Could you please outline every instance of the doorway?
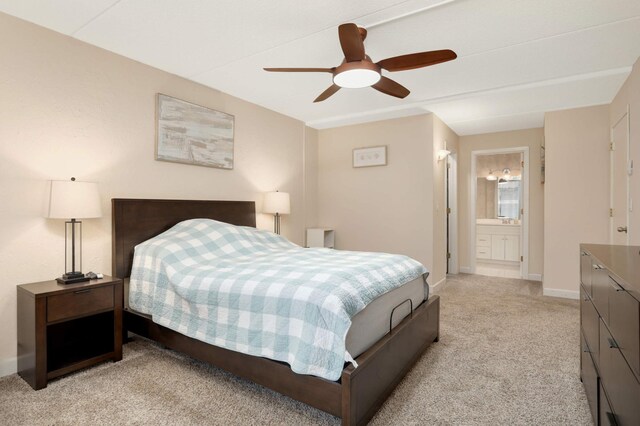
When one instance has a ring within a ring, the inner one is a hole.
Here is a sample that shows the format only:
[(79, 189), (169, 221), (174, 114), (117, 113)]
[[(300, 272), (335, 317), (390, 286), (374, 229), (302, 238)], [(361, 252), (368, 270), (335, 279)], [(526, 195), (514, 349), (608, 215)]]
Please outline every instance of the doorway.
[(469, 250), (471, 273), (499, 277), (528, 279), (528, 236), (529, 147), (517, 147), (513, 148), (472, 151), (470, 191)]

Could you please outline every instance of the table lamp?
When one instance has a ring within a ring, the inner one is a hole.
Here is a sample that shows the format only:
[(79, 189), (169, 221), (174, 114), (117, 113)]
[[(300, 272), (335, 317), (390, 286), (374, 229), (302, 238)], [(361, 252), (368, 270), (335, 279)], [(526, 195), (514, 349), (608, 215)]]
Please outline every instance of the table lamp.
[(274, 214), (274, 233), (280, 234), (280, 216), (284, 214), (290, 214), (290, 198), (289, 193), (275, 191), (277, 192), (269, 192), (264, 195), (263, 209), (263, 213)]
[(90, 280), (82, 272), (82, 222), (76, 219), (101, 217), (101, 205), (97, 184), (90, 182), (78, 182), (73, 177), (68, 181), (51, 181), (51, 186), (47, 218), (53, 219), (68, 219), (65, 223), (65, 273), (56, 281), (66, 284), (82, 282)]

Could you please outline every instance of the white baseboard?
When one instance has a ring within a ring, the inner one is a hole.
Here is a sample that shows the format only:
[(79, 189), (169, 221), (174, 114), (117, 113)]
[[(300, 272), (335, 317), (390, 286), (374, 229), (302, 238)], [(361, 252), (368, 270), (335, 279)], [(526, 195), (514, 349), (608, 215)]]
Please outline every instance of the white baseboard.
[(468, 266), (461, 266), (460, 265), (459, 270), (460, 273), (471, 274), (471, 268)]
[(432, 290), (436, 290), (439, 286), (445, 283), (446, 279), (446, 277), (436, 283), (430, 286), (430, 287)]
[(17, 372), (17, 359), (18, 358), (14, 357), (8, 359), (0, 360), (0, 377), (8, 376)]
[(542, 274), (528, 274), (528, 280), (535, 281), (542, 281)]
[(580, 295), (579, 291), (566, 290), (562, 289), (543, 288), (543, 295), (545, 296), (565, 298), (578, 300)]
[(446, 277), (436, 283), (432, 285), (428, 286), (430, 287), (430, 291), (429, 289), (430, 294), (439, 294), (439, 293), (444, 287), (443, 283), (444, 285), (446, 282)]

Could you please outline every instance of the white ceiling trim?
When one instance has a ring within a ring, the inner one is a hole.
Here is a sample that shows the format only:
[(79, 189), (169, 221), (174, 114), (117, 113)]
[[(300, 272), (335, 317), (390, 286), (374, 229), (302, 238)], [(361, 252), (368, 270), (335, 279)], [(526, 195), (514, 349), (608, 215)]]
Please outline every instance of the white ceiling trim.
[(409, 0), (385, 9), (386, 15), (392, 15), (388, 17), (382, 16), (382, 14), (375, 12), (353, 21), (355, 23), (368, 29), (377, 27), (377, 26), (401, 19), (441, 7), (460, 0), (431, 0), (426, 2), (430, 4), (425, 5), (425, 0)]
[(460, 58), (467, 58), (480, 55), (497, 52), (513, 48), (543, 41), (557, 39), (572, 35), (584, 33), (595, 30), (626, 23), (633, 21), (640, 21), (640, 15), (632, 17), (584, 27), (579, 29), (555, 34), (550, 36), (535, 38), (520, 42), (510, 44), (493, 49), (489, 49), (472, 53), (464, 56), (460, 56)]
[[(323, 119), (306, 122), (307, 126), (318, 129), (322, 129), (353, 124), (357, 124), (401, 116), (397, 113), (406, 109), (409, 115), (416, 115), (419, 109), (424, 113), (431, 112), (430, 108), (436, 105), (472, 97), (478, 97), (510, 92), (521, 91), (572, 82), (588, 80), (611, 76), (627, 76), (631, 71), (631, 66), (558, 78), (522, 84), (500, 86), (482, 90), (470, 91), (447, 96), (425, 99), (402, 105), (356, 113), (334, 116)], [(449, 121), (444, 117), (439, 117), (455, 130), (454, 124), (475, 121), (481, 118), (475, 117), (458, 121)], [(516, 114), (491, 117), (486, 118), (497, 118), (530, 114), (544, 113), (546, 111), (530, 111)], [(598, 102), (587, 106), (603, 104)], [(571, 105), (564, 109), (575, 107)]]
[(89, 19), (79, 27), (68, 34), (69, 35), (73, 37), (83, 29), (95, 21), (108, 12), (116, 6), (123, 0), (116, 0), (116, 1)]

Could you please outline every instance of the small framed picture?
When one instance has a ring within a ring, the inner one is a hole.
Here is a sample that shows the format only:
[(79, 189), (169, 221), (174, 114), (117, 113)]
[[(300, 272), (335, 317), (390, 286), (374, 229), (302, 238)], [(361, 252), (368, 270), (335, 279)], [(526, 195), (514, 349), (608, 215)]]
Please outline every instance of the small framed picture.
[(362, 167), (383, 166), (387, 165), (387, 146), (377, 146), (373, 147), (357, 148), (353, 149), (353, 167), (356, 168)]

